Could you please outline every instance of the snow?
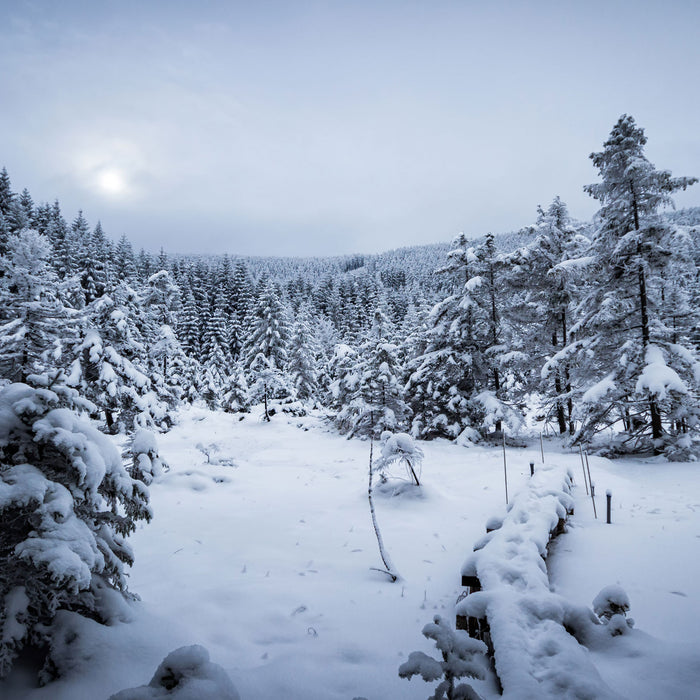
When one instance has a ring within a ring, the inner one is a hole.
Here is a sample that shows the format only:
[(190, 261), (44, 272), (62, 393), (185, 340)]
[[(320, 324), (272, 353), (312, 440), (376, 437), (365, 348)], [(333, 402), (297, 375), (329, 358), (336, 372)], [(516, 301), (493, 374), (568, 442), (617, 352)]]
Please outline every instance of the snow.
[[(142, 599), (130, 605), (133, 620), (103, 626), (87, 619), (68, 627), (79, 634), (67, 647), (75, 661), (66, 677), (43, 688), (33, 687), (30, 669), (23, 667), (0, 685), (0, 697), (10, 700), (67, 700), (102, 698), (147, 683), (162, 660), (175, 648), (200, 644), (231, 680), (243, 700), (350, 700), (355, 697), (424, 700), (432, 692), (424, 682), (399, 678), (398, 669), (416, 650), (435, 657), (435, 646), (420, 633), (437, 615), (454, 624), (455, 602), (462, 592), (459, 568), (491, 517), (504, 533), (508, 518), (527, 511), (532, 522), (541, 518), (529, 509), (505, 511), (502, 450), (473, 445), (469, 449), (442, 441), (420, 442), (425, 466), (421, 498), (377, 492), (374, 499), (385, 544), (404, 580), (396, 584), (370, 568), (381, 564), (367, 504), (368, 442), (340, 437), (313, 416), (298, 418), (277, 414), (270, 424), (260, 421), (260, 406), (244, 417), (194, 408), (181, 412), (175, 429), (158, 437), (159, 452), (172, 468), (150, 486), (154, 519), (129, 538), (137, 557), (128, 584)], [(605, 525), (600, 498), (596, 521), (582, 484), (574, 487), (575, 510), (569, 532), (558, 537), (546, 562), (527, 570), (534, 587), (553, 586), (515, 612), (541, 621), (540, 658), (556, 658), (564, 644), (547, 637), (547, 626), (567, 617), (583, 616), (604, 585), (618, 585), (628, 592), (636, 625), (627, 635), (599, 637), (588, 653), (590, 665), (617, 697), (648, 699), (693, 697), (700, 682), (700, 563), (700, 476), (695, 465), (608, 460), (589, 456), (592, 475), (601, 493), (613, 491), (613, 525)], [(540, 471), (539, 444), (529, 450), (507, 448), (511, 503), (530, 481), (529, 462), (535, 456)], [(197, 444), (214, 445), (237, 465), (209, 463)], [(546, 459), (580, 474), (579, 455), (547, 453)], [(495, 559), (501, 576), (520, 566), (513, 549)], [(486, 700), (499, 697), (493, 680), (468, 682)], [(531, 561), (536, 562), (547, 538), (538, 538)], [(512, 653), (517, 654), (524, 639), (511, 639)]]
[(672, 391), (685, 394), (688, 390), (685, 384), (674, 370), (667, 366), (661, 349), (655, 345), (648, 345), (645, 358), (646, 363), (636, 385), (636, 392), (641, 393), (647, 391), (661, 400), (667, 397), (667, 392)]
[(612, 495), (612, 525), (605, 524), (605, 498), (598, 498), (598, 519), (594, 517), (590, 496), (586, 498), (582, 485), (575, 490), (576, 508), (567, 533), (558, 537), (549, 562), (550, 579), (555, 591), (574, 603), (588, 606), (602, 594), (607, 597), (611, 589), (601, 589), (607, 584), (615, 586), (617, 603), (624, 603), (627, 596), (635, 628), (623, 637), (614, 637), (609, 646), (591, 650), (591, 658), (602, 678), (619, 696), (637, 700), (696, 697), (700, 681), (700, 634), (697, 623), (700, 613), (700, 479), (696, 465), (684, 463), (665, 463), (655, 459), (610, 461), (589, 455), (591, 475), (599, 487)]
[(579, 698), (614, 698), (589, 662), (587, 652), (569, 633), (565, 626), (569, 611), (565, 602), (550, 592), (548, 576), (544, 561), (552, 534), (573, 508), (573, 500), (570, 495), (570, 473), (567, 468), (547, 466), (537, 470), (526, 486), (512, 500), (499, 528), (489, 533), (475, 545), (475, 551), (463, 566), (462, 575), (477, 576), (482, 589), (469, 595), (456, 607), (459, 615), (488, 619), (496, 669), (503, 686), (503, 696), (513, 698)]
[(173, 700), (240, 700), (240, 697), (224, 670), (218, 665), (210, 662), (208, 651), (200, 645), (192, 645), (177, 649), (169, 654), (159, 666), (148, 685), (122, 691), (112, 696), (109, 700), (156, 700), (160, 698), (173, 698)]
[(612, 373), (598, 382), (591, 387), (582, 395), (581, 400), (582, 404), (594, 404), (600, 401), (604, 397), (606, 393), (615, 389), (614, 375)]

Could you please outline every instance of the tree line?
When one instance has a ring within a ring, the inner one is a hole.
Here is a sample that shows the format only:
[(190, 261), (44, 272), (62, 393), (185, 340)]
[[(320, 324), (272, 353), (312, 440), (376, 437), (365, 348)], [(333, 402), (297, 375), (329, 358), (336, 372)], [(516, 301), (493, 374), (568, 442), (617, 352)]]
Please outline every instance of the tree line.
[(604, 442), (609, 453), (652, 450), (680, 458), (693, 452), (698, 419), (697, 390), (697, 211), (664, 215), (672, 194), (697, 181), (656, 169), (644, 156), (645, 136), (632, 117), (623, 114), (599, 152), (590, 155), (601, 179), (584, 189), (602, 205), (593, 222), (575, 222), (558, 196), (517, 234), (470, 240), (461, 233), (451, 245), (393, 251), (382, 256), (346, 256), (328, 260), (254, 259), (135, 253), (127, 237), (111, 242), (99, 223), (91, 229), (81, 211), (69, 226), (57, 202), (35, 206), (29, 192), (13, 193), (7, 171), (0, 173), (0, 295), (0, 367), (4, 381), (25, 381), (28, 375), (60, 369), (63, 381), (94, 403), (103, 428), (112, 432), (148, 427), (166, 430), (179, 403), (202, 400), (211, 407), (235, 412), (263, 402), (266, 417), (278, 410), (301, 412), (312, 406), (326, 409), (342, 433), (364, 436), (402, 428), (423, 439), (438, 437), (475, 441), (501, 431), (517, 432), (529, 411), (575, 443)]

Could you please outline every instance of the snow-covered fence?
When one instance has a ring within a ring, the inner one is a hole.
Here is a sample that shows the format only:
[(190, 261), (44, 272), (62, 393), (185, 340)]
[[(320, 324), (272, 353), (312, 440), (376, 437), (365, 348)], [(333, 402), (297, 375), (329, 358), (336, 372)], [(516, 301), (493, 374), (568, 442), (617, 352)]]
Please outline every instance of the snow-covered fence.
[(566, 629), (573, 609), (559, 596), (551, 592), (545, 560), (552, 540), (564, 530), (567, 516), (573, 512), (573, 500), (570, 494), (571, 476), (568, 470), (554, 466), (540, 468), (512, 501), (503, 520), (491, 519), (487, 526), (488, 534), (475, 544), (473, 553), (462, 567), (462, 585), (467, 589), (457, 604), (457, 627), (486, 643), (505, 696), (521, 700), (553, 698), (613, 698), (612, 694), (588, 659), (587, 652)]

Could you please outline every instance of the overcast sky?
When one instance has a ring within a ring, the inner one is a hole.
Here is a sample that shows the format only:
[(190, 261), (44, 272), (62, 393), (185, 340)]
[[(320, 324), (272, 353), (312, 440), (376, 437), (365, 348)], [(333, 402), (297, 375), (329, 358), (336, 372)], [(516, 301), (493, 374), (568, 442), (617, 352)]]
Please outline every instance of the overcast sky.
[[(36, 202), (58, 198), (69, 221), (81, 207), (92, 225), (99, 219), (113, 239), (125, 232), (137, 248), (183, 252), (295, 255), (373, 252), (401, 246), (449, 240), (460, 231), (475, 235), (517, 229), (535, 219), (536, 206), (561, 195), (576, 218), (589, 218), (597, 207), (581, 188), (598, 178), (587, 155), (599, 149), (622, 112), (632, 114), (648, 136), (647, 156), (658, 166), (679, 175), (700, 175), (700, 1), (534, 1), (308, 2), (251, 0), (246, 2), (0, 0), (0, 165), (7, 166), (15, 191), (28, 186)], [(678, 206), (700, 206), (699, 185), (676, 197)]]

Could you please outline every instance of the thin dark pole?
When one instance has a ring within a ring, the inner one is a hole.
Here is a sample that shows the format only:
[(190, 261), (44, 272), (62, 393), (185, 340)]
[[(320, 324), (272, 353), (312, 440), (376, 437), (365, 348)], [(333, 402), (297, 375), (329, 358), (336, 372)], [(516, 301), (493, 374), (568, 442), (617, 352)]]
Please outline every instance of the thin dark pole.
[(504, 470), (505, 492), (505, 496), (506, 504), (508, 504), (508, 487), (507, 472), (506, 451), (505, 434), (505, 430), (502, 431), (503, 443), (503, 456)]
[(587, 480), (583, 454), (581, 446), (579, 445), (580, 456), (581, 460), (583, 474), (584, 478), (584, 482), (586, 491), (586, 495), (589, 495), (588, 483)]
[(588, 455), (585, 451), (585, 459), (588, 479), (590, 486), (591, 496), (593, 505), (594, 515), (595, 519), (597, 519), (597, 513), (595, 501), (595, 489), (594, 484), (591, 479), (590, 469), (589, 464)]

